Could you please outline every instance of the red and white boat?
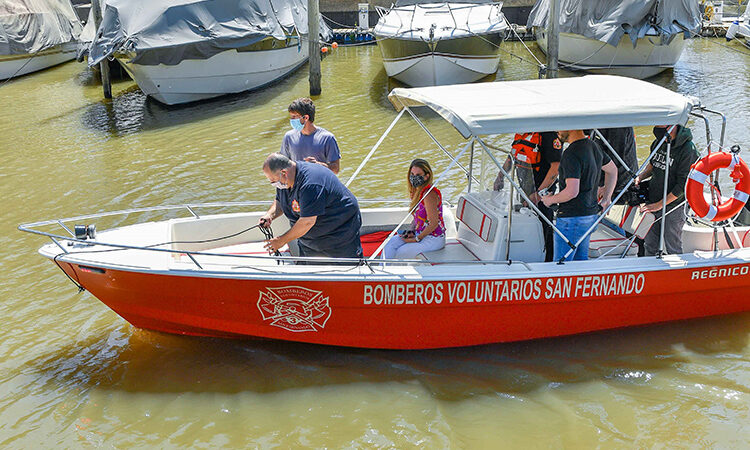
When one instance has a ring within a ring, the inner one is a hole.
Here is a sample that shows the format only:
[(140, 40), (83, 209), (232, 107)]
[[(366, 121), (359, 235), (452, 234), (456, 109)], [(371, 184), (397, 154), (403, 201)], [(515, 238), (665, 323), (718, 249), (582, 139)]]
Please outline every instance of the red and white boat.
[[(413, 108), (429, 107), (451, 124), (468, 140), (446, 173), (475, 151), (471, 161), (491, 165), (478, 173), (468, 164), (470, 186), (454, 207), (445, 208), (448, 236), (446, 248), (409, 261), (353, 260), (350, 266), (329, 264), (343, 261), (315, 258), (307, 265), (296, 265), (295, 249), (287, 249), (280, 257), (268, 256), (262, 249), (263, 234), (254, 226), (265, 209), (260, 203), (233, 204), (243, 212), (205, 215), (206, 211), (226, 204), (176, 206), (149, 209), (152, 218), (155, 210), (185, 209), (188, 217), (130, 225), (99, 232), (94, 238), (73, 237), (72, 226), (113, 215), (128, 215), (142, 210), (131, 210), (20, 225), (19, 229), (47, 236), (54, 241), (42, 247), (39, 253), (55, 262), (74, 281), (136, 327), (172, 333), (216, 337), (255, 337), (354, 347), (413, 349), (461, 346), (539, 338), (750, 310), (750, 247), (714, 251), (710, 245), (684, 254), (635, 258), (631, 239), (617, 232), (623, 229), (642, 236), (654, 220), (629, 207), (612, 207), (592, 234), (591, 261), (545, 263), (541, 225), (533, 210), (519, 206), (517, 183), (500, 193), (475, 188), (490, 181), (503, 158), (491, 151), (484, 140), (487, 135), (532, 131), (674, 124), (686, 124), (692, 112), (709, 113), (695, 100), (636, 79), (594, 75), (579, 78), (520, 81), (393, 90), (389, 97), (399, 111), (394, 123), (406, 112), (421, 124)], [(391, 231), (409, 216), (405, 207), (370, 207), (362, 200), (363, 234)], [(376, 151), (382, 138), (356, 171), (350, 182)], [(272, 231), (278, 234), (286, 227), (277, 220)]]

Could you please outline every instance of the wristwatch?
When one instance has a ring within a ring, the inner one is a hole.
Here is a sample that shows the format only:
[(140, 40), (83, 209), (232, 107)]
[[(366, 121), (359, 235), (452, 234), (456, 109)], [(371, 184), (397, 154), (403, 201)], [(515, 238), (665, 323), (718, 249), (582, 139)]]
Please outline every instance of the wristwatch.
[(415, 240), (416, 242), (420, 242), (420, 239), (418, 234), (415, 234)]

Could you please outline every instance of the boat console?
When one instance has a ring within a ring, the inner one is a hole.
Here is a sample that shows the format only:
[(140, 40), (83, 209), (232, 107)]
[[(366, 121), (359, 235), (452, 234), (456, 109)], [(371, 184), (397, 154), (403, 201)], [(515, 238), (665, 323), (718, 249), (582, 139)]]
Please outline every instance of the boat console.
[(466, 194), (460, 197), (456, 209), (456, 219), (458, 220), (457, 235), (455, 239), (448, 238), (444, 249), (418, 255), (423, 259), (434, 261), (478, 260), (487, 261), (520, 260), (526, 262), (543, 262), (545, 257), (544, 241), (541, 223), (532, 210), (516, 204), (511, 218), (510, 249), (508, 253), (508, 192), (485, 191)]

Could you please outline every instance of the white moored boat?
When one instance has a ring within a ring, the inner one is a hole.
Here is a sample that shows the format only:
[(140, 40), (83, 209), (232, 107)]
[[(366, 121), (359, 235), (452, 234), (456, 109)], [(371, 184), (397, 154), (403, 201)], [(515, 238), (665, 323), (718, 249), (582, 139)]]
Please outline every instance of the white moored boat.
[(467, 83), (478, 80), (497, 71), (499, 63), (499, 47), (508, 24), (501, 10), (502, 2), (483, 2), (479, 0), (467, 2), (422, 2), (411, 0), (402, 0), (388, 10), (377, 8), (381, 16), (373, 31), (377, 38), (387, 75), (411, 86), (426, 86)]
[[(299, 0), (270, 1), (266, 0), (223, 1), (208, 0), (152, 1), (147, 5), (126, 0), (108, 0), (106, 4), (103, 21), (90, 48), (89, 65), (93, 66), (107, 57), (116, 57), (144, 93), (163, 103), (174, 105), (261, 88), (287, 76), (307, 61), (309, 53), (306, 4)], [(326, 36), (331, 32), (321, 20), (321, 32)]]
[(740, 41), (746, 46), (750, 47), (750, 7), (746, 7), (744, 14), (732, 22), (727, 29), (726, 38), (728, 40), (736, 39)]
[[(52, 239), (39, 252), (56, 263), (76, 284), (89, 291), (134, 326), (173, 333), (221, 337), (257, 337), (344, 346), (410, 349), (459, 346), (545, 337), (750, 310), (750, 247), (714, 251), (709, 245), (683, 254), (637, 258), (631, 245), (635, 236), (643, 236), (655, 220), (652, 214), (641, 215), (634, 209), (611, 205), (588, 231), (593, 235), (589, 261), (545, 262), (541, 224), (534, 210), (521, 206), (518, 195), (527, 200), (515, 180), (506, 175), (513, 187), (501, 192), (484, 191), (505, 157), (494, 153), (484, 140), (488, 135), (561, 129), (590, 129), (687, 123), (692, 113), (709, 114), (697, 101), (653, 84), (628, 78), (592, 75), (578, 78), (518, 81), (393, 90), (388, 97), (399, 111), (394, 123), (407, 113), (425, 127), (412, 108), (428, 107), (448, 122), (467, 140), (434, 185), (438, 186), (462, 158), (481, 163), (479, 175), (468, 165), (469, 185), (453, 207), (444, 207), (447, 241), (443, 250), (421, 254), (416, 260), (374, 260), (379, 251), (367, 248), (368, 259), (299, 258), (293, 248), (283, 250), (282, 256), (270, 256), (263, 251), (264, 236), (256, 224), (267, 208), (258, 204), (233, 205), (246, 211), (230, 214), (207, 214), (215, 204), (145, 209), (184, 209), (188, 217), (125, 226), (93, 234), (84, 225), (102, 216), (127, 215), (142, 209), (25, 224), (18, 228)], [(393, 232), (411, 216), (405, 207), (363, 207), (361, 233)], [(378, 149), (381, 138), (348, 181), (350, 185)], [(288, 225), (275, 221), (273, 233), (285, 233)], [(387, 155), (391, 164), (399, 164), (399, 155)], [(656, 149), (645, 160), (642, 167), (656, 155)]]
[[(583, 70), (594, 73), (621, 75), (642, 79), (650, 77), (674, 66), (679, 59), (685, 46), (685, 39), (695, 35), (701, 29), (700, 14), (697, 2), (684, 2), (680, 0), (645, 1), (635, 0), (576, 1), (570, 0), (561, 0), (560, 10), (559, 59), (561, 67), (571, 70)], [(533, 27), (539, 47), (547, 53), (547, 35), (546, 30), (549, 11), (549, 0), (538, 0), (529, 17), (528, 26)]]
[(19, 0), (6, 0), (0, 6), (0, 80), (27, 74), (66, 62), (76, 58), (76, 41), (81, 31), (82, 26), (71, 5), (69, 0), (36, 0), (32, 2)]

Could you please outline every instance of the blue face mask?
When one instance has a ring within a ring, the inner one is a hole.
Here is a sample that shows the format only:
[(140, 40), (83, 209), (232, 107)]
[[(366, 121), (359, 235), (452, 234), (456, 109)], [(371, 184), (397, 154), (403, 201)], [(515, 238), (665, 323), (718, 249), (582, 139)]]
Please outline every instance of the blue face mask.
[(301, 131), (303, 129), (304, 125), (299, 118), (295, 118), (297, 119), (290, 119), (290, 124), (293, 129), (297, 131)]

